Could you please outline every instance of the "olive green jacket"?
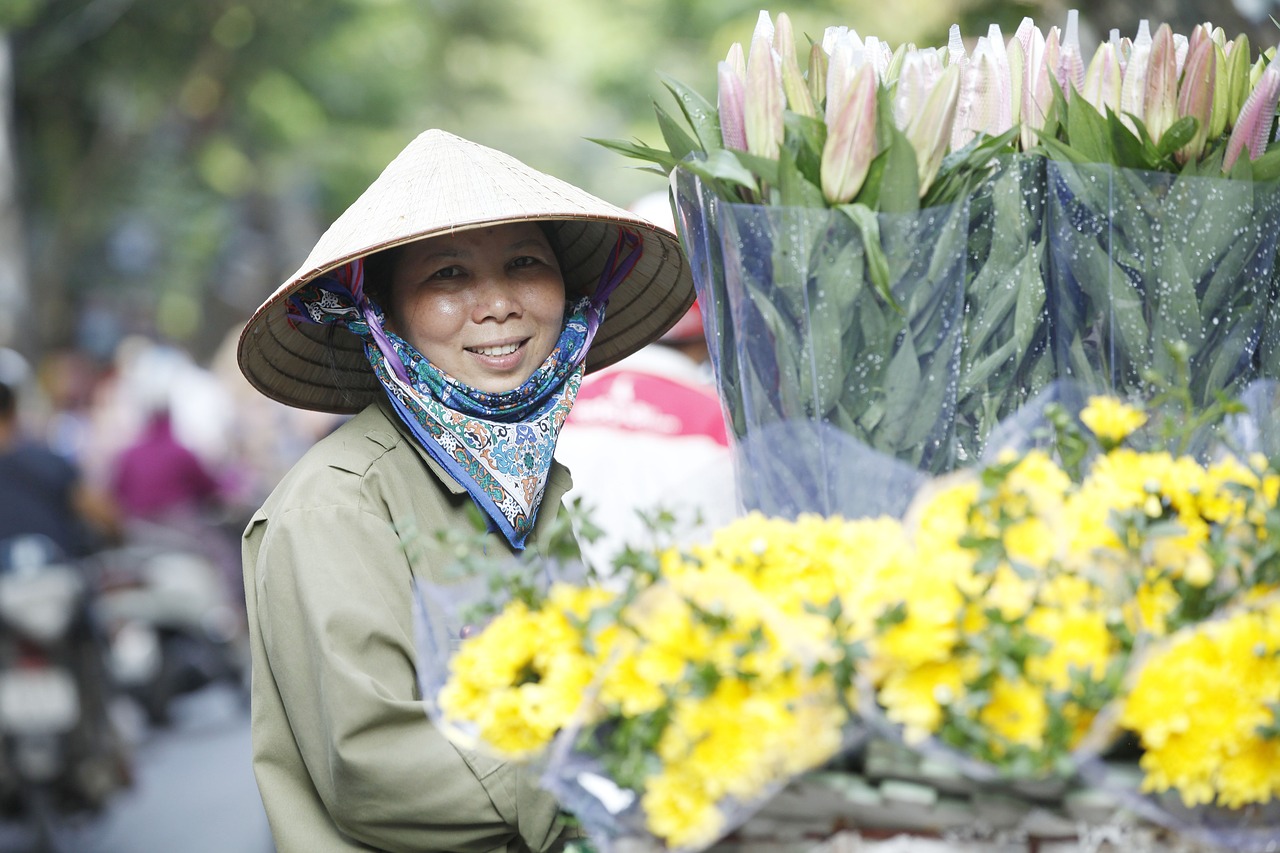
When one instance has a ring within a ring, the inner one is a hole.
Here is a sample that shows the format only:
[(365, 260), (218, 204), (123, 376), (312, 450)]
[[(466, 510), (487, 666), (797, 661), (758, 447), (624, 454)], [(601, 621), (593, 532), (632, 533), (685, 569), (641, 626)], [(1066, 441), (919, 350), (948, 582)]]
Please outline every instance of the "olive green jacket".
[[(445, 563), (434, 547), (434, 531), (451, 527), (469, 530), (467, 493), (425, 454), (394, 415), (375, 403), (317, 444), (288, 474), (249, 523), (243, 538), (245, 587), (252, 651), (252, 726), (254, 771), (279, 853), (326, 853), (356, 850), (415, 851), (548, 851), (562, 845), (563, 827), (554, 798), (536, 787), (532, 772), (454, 747), (428, 722), (416, 684), (412, 589), (414, 578), (439, 579)], [(552, 469), (531, 545), (543, 537), (570, 484), (567, 471), (557, 463)]]

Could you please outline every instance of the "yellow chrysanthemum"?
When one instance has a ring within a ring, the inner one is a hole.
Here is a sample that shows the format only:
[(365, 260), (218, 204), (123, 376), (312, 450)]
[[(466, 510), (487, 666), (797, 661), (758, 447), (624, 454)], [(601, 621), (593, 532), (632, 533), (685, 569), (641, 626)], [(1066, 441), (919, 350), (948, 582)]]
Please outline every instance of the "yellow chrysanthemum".
[(474, 729), (477, 738), (502, 753), (516, 759), (525, 758), (543, 749), (559, 730), (571, 722), (596, 672), (596, 660), (584, 650), (580, 629), (570, 621), (569, 614), (580, 618), (594, 606), (607, 600), (608, 594), (598, 590), (582, 590), (567, 586), (554, 587), (544, 608), (532, 611), (521, 601), (512, 602), (481, 633), (465, 641), (451, 663), (451, 677), (437, 699), (448, 723)]
[(1044, 655), (1032, 655), (1027, 661), (1027, 675), (1033, 682), (1055, 691), (1067, 691), (1071, 688), (1073, 679), (1079, 675), (1095, 680), (1102, 677), (1117, 648), (1118, 644), (1107, 623), (1105, 612), (1097, 609), (1066, 609), (1038, 607), (1027, 618), (1027, 631), (1048, 641), (1049, 649)]
[(990, 743), (991, 750), (998, 755), (1006, 751), (1008, 743), (1035, 749), (1042, 747), (1049, 716), (1044, 689), (1025, 680), (998, 678), (992, 687), (989, 701), (979, 713), (979, 720), (1001, 739)]
[(1145, 751), (1139, 763), (1145, 772), (1144, 790), (1159, 791), (1175, 789), (1188, 807), (1214, 801), (1232, 808), (1269, 800), (1280, 787), (1280, 762), (1276, 761), (1276, 740), (1264, 734), (1277, 723), (1272, 709), (1280, 702), (1280, 648), (1272, 625), (1280, 615), (1280, 606), (1273, 603), (1257, 610), (1243, 611), (1221, 621), (1206, 623), (1174, 638), (1145, 662), (1124, 705), (1121, 722), (1140, 736)]
[(706, 846), (720, 836), (726, 819), (715, 798), (708, 795), (700, 778), (685, 771), (669, 769), (647, 778), (641, 802), (650, 831), (664, 840), (669, 848), (685, 847), (696, 848)]
[(1147, 422), (1147, 415), (1140, 410), (1122, 402), (1114, 397), (1102, 396), (1094, 396), (1089, 398), (1087, 405), (1080, 413), (1080, 420), (1103, 442), (1117, 443), (1123, 440)]
[(877, 692), (877, 696), (889, 720), (904, 727), (904, 737), (908, 743), (916, 743), (937, 732), (941, 726), (945, 709), (965, 692), (965, 684), (972, 677), (977, 661), (972, 659), (962, 660), (953, 658), (941, 662), (929, 663), (910, 669), (893, 669), (887, 673)]

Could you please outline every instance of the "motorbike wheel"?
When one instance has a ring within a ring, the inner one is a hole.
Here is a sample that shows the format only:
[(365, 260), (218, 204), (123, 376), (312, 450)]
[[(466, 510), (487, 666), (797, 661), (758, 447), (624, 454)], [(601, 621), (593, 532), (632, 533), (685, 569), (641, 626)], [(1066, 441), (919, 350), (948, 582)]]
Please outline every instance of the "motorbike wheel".
[(212, 681), (210, 652), (206, 644), (181, 632), (167, 632), (161, 637), (162, 661), (158, 674), (142, 695), (141, 702), (150, 722), (157, 727), (164, 727), (172, 724), (171, 703), (177, 697), (195, 690)]

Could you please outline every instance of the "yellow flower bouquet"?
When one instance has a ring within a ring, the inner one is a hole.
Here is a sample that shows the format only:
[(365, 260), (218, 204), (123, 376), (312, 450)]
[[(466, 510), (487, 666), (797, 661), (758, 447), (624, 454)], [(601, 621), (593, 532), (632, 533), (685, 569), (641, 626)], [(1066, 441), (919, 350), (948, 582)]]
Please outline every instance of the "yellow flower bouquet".
[(1266, 595), (1280, 586), (1280, 475), (1264, 456), (1217, 441), (1195, 456), (1180, 447), (1237, 405), (1196, 415), (1095, 396), (1078, 413), (1059, 403), (1045, 407), (1037, 426), (983, 467), (938, 478), (919, 491), (904, 517), (776, 519), (749, 513), (698, 544), (630, 550), (607, 581), (557, 581), (554, 561), (534, 561), (549, 582), (535, 593), (526, 584), (450, 650), (423, 689), (431, 715), (450, 736), (508, 759), (541, 761), (543, 782), (602, 846), (622, 837), (642, 838), (668, 849), (699, 851), (727, 835), (794, 778), (820, 767), (857, 774), (869, 739), (889, 740), (923, 757), (945, 756), (970, 783), (1017, 794), (1017, 783), (1051, 781), (1055, 792), (1105, 783), (1098, 768), (1128, 741), (1137, 744), (1141, 786), (1117, 790), (1133, 813), (1151, 823), (1189, 832), (1196, 822), (1171, 812), (1161, 793), (1247, 823), (1280, 792), (1280, 605)]

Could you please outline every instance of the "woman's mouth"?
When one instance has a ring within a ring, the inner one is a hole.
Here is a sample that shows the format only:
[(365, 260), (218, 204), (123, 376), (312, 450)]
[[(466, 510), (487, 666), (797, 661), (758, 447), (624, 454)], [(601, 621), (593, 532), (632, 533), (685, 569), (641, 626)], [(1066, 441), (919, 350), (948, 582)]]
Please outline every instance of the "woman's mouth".
[(523, 346), (524, 341), (513, 342), (495, 345), (478, 347), (466, 347), (467, 351), (486, 357), (497, 358), (513, 354)]

